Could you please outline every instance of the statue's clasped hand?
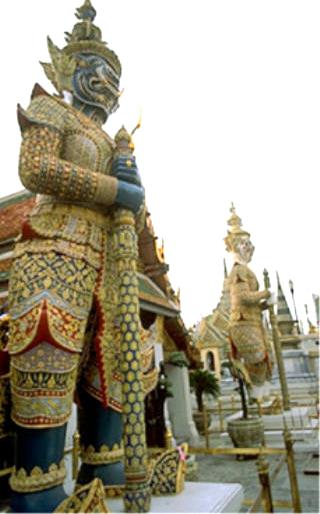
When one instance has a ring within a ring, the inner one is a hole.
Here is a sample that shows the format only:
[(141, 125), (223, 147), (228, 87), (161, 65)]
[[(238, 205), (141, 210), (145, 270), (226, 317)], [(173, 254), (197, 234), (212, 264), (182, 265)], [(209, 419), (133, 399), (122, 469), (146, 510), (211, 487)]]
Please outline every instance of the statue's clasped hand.
[(135, 157), (130, 155), (131, 156), (120, 156), (114, 159), (112, 166), (112, 175), (116, 177), (119, 180), (124, 181), (141, 187), (141, 180), (137, 166)]
[(120, 156), (115, 158), (112, 165), (112, 175), (118, 179), (118, 188), (115, 203), (120, 206), (129, 209), (136, 213), (137, 213), (144, 201), (145, 194), (134, 156)]

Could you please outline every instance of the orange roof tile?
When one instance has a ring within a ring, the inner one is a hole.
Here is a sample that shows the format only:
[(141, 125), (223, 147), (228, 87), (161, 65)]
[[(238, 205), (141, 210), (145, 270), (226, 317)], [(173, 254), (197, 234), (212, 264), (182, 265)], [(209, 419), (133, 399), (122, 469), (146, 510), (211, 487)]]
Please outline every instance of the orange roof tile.
[(13, 238), (19, 234), (21, 227), (23, 221), (27, 215), (31, 210), (35, 202), (35, 197), (28, 197), (19, 202), (19, 198), (17, 198), (17, 202), (6, 204), (2, 207), (0, 204), (0, 241), (2, 241)]

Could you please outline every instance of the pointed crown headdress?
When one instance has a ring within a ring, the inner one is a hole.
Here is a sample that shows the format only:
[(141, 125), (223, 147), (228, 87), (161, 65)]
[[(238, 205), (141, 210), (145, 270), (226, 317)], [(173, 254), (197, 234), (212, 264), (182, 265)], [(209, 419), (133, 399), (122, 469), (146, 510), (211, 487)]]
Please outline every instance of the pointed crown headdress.
[(102, 34), (100, 29), (92, 23), (96, 15), (96, 11), (92, 5), (90, 0), (85, 0), (83, 5), (77, 9), (75, 15), (81, 21), (75, 24), (71, 33), (65, 32), (65, 39), (67, 44), (63, 49), (59, 49), (48, 36), (48, 47), (52, 63), (41, 63), (45, 71), (46, 75), (60, 93), (64, 90), (72, 91), (71, 80), (78, 63), (76, 57), (77, 54), (93, 54), (101, 57), (106, 60), (113, 70), (116, 76), (120, 79), (121, 71), (121, 64), (118, 57), (115, 52), (108, 47), (106, 42), (102, 41)]
[(232, 203), (230, 208), (231, 216), (227, 222), (230, 228), (227, 233), (227, 235), (224, 239), (226, 246), (227, 251), (231, 252), (235, 250), (235, 247), (239, 240), (244, 236), (250, 237), (250, 233), (242, 229), (242, 222), (240, 217), (236, 213), (234, 205)]

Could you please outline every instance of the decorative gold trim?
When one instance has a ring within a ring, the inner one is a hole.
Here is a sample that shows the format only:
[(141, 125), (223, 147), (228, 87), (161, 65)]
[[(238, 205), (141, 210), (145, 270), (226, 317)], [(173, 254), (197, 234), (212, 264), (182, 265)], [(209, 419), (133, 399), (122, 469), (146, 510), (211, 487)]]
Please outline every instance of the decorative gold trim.
[(101, 480), (96, 478), (88, 484), (77, 489), (76, 492), (66, 499), (62, 501), (54, 511), (56, 513), (91, 513), (95, 512), (100, 513), (109, 513), (110, 511), (106, 503), (104, 488)]
[(150, 392), (156, 387), (158, 380), (159, 372), (156, 368), (155, 368), (148, 373), (142, 375), (142, 386), (143, 392), (145, 396)]
[(154, 459), (149, 462), (151, 473), (150, 484), (153, 495), (158, 496), (181, 493), (184, 488), (184, 482), (186, 470), (186, 463), (188, 448), (187, 442), (179, 446), (179, 447), (160, 452), (159, 455), (155, 455)]
[(20, 468), (17, 472), (15, 467), (9, 481), (10, 485), (13, 490), (17, 492), (34, 492), (44, 490), (63, 483), (66, 476), (66, 468), (63, 460), (59, 463), (59, 467), (55, 462), (49, 466), (48, 472), (44, 472), (39, 466), (34, 467), (29, 476), (24, 468)]
[(111, 498), (123, 496), (125, 488), (125, 486), (123, 485), (105, 485), (104, 487), (105, 493), (107, 498)]
[(122, 459), (124, 455), (124, 450), (119, 444), (115, 443), (110, 449), (107, 445), (102, 445), (98, 451), (91, 445), (85, 448), (81, 445), (81, 459), (83, 463), (88, 464), (107, 464), (111, 463), (116, 462)]
[(186, 460), (189, 448), (188, 443), (182, 443), (180, 446), (181, 451), (184, 456), (184, 458), (180, 457), (180, 461), (178, 467), (176, 479), (176, 493), (178, 494), (182, 492), (184, 488), (184, 484), (187, 465), (186, 464)]

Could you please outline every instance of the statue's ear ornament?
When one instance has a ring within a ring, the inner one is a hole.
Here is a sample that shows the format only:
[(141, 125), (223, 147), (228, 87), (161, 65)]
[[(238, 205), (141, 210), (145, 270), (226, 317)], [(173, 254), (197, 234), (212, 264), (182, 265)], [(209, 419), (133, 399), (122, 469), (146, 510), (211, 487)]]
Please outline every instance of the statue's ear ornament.
[(59, 87), (57, 79), (55, 70), (52, 64), (53, 63), (47, 63), (39, 61), (44, 70), (46, 76), (49, 80), (54, 86), (57, 91), (59, 90)]
[(41, 63), (44, 69), (45, 73), (47, 77), (53, 84), (57, 90), (61, 95), (64, 90), (72, 91), (72, 78), (77, 66), (77, 62), (75, 58), (71, 55), (67, 55), (64, 51), (58, 48), (52, 41), (48, 36), (47, 40), (49, 53), (51, 58), (51, 63)]

